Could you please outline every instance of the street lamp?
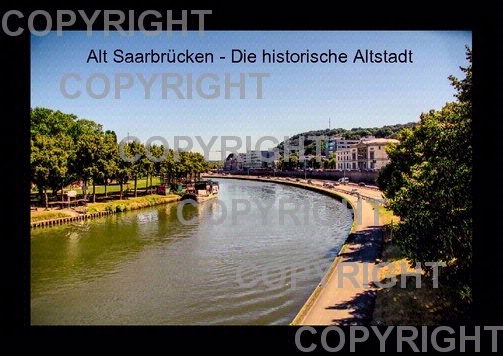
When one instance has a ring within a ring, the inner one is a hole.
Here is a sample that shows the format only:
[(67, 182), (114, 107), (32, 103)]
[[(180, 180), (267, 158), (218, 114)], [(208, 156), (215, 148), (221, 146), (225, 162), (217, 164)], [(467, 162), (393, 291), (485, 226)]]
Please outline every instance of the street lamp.
[(344, 154), (343, 159), (343, 171), (344, 177), (343, 181), (345, 182), (345, 178), (346, 162), (346, 157)]

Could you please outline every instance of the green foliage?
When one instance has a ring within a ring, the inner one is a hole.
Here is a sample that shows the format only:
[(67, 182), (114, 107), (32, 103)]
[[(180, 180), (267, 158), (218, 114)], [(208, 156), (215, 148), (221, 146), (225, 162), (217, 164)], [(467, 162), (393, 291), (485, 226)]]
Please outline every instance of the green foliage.
[(53, 111), (49, 109), (37, 107), (31, 110), (31, 121), (30, 125), (31, 147), (30, 161), (31, 175), (31, 180), (38, 188), (39, 193), (42, 194), (47, 188), (51, 188), (54, 193), (63, 186), (71, 182), (74, 177), (74, 173), (70, 167), (76, 153), (71, 134), (73, 126), (76, 124), (76, 116), (72, 114), (65, 114), (59, 111)]
[(36, 222), (40, 221), (56, 219), (69, 217), (72, 215), (63, 212), (53, 211), (46, 211), (31, 217), (29, 222)]
[(215, 161), (209, 161), (208, 163), (209, 165), (209, 169), (219, 169), (224, 167), (224, 162), (219, 160)]
[[(41, 197), (49, 188), (54, 194), (63, 187), (78, 181), (86, 183), (90, 180), (95, 184), (104, 184), (113, 179), (120, 185), (120, 194), (122, 199), (124, 185), (133, 179), (135, 183), (135, 194), (138, 179), (160, 175), (167, 176), (170, 182), (180, 182), (187, 179), (191, 180), (199, 179), (201, 174), (209, 169), (209, 165), (200, 153), (188, 152), (175, 152), (171, 149), (166, 153), (163, 146), (151, 145), (148, 151), (144, 144), (137, 142), (127, 142), (119, 144), (114, 131), (103, 131), (102, 125), (90, 120), (77, 118), (75, 115), (38, 107), (31, 110), (31, 154), (30, 158), (31, 182), (35, 184)], [(110, 210), (116, 209), (110, 206)]]
[[(419, 124), (412, 130), (403, 130), (399, 136), (400, 144), (388, 145), (387, 150), (391, 162), (379, 172), (377, 183), (387, 198), (389, 208), (401, 218), (396, 233), (397, 241), (406, 257), (415, 262), (444, 262), (448, 265), (440, 270), (441, 282), (457, 291), (459, 297), (467, 302), (471, 302), (472, 234), (472, 143), (471, 122), (472, 114), (471, 91), (471, 51), (467, 50), (467, 57), (470, 63), (469, 67), (462, 70), (468, 75), (461, 81), (451, 76), (452, 85), (457, 88), (457, 101), (448, 103), (439, 111), (434, 110), (421, 114)], [(431, 268), (426, 268), (425, 272), (432, 272)]]
[(117, 212), (121, 212), (126, 211), (126, 209), (125, 205), (117, 205), (115, 211)]
[(288, 160), (286, 160), (284, 156), (280, 156), (278, 166), (279, 169), (288, 170), (296, 169), (299, 164), (299, 161), (298, 152), (292, 150), (288, 156)]
[(328, 158), (325, 162), (327, 162), (327, 164), (325, 168), (333, 169), (336, 168), (337, 160), (336, 162), (336, 157), (335, 153), (331, 153)]
[(31, 118), (30, 123), (31, 139), (36, 135), (53, 136), (60, 134), (70, 135), (71, 132), (77, 118), (76, 115), (70, 114), (65, 114), (59, 111), (55, 111), (45, 108), (35, 107), (37, 108), (31, 109), (30, 116)]
[[(289, 138), (289, 145), (292, 147), (298, 146), (301, 139), (304, 144), (304, 150), (306, 155), (316, 155), (316, 141), (307, 137), (312, 136), (325, 136), (330, 138), (335, 137), (343, 137), (349, 140), (357, 140), (367, 136), (373, 136), (377, 138), (397, 138), (396, 136), (404, 129), (411, 129), (415, 127), (417, 123), (411, 122), (406, 124), (386, 125), (382, 127), (366, 128), (354, 128), (347, 130), (342, 128), (318, 130), (314, 130), (294, 135)], [(325, 141), (321, 140), (321, 155), (325, 154)], [(283, 154), (285, 142), (280, 142), (277, 147)]]
[(96, 153), (96, 159), (95, 159), (91, 177), (94, 181), (106, 183), (108, 179), (113, 178), (118, 168), (118, 147), (115, 134), (113, 133), (107, 132), (104, 134), (99, 136), (99, 141), (97, 142)]
[(460, 102), (471, 103), (473, 98), (472, 89), (472, 65), (471, 67), (472, 59), (472, 50), (466, 45), (466, 58), (470, 65), (466, 67), (459, 68), (465, 73), (465, 77), (461, 80), (451, 75), (449, 78), (451, 80), (452, 84), (457, 90), (458, 92), (456, 96)]
[(55, 192), (71, 180), (69, 169), (70, 162), (74, 153), (72, 149), (72, 143), (70, 138), (61, 133), (52, 136), (35, 134), (31, 141), (31, 153), (30, 157), (31, 179), (33, 183), (37, 185), (39, 192), (42, 193), (45, 189), (50, 188)]
[(131, 198), (127, 200), (116, 200), (104, 203), (89, 203), (87, 213), (92, 213), (106, 211), (124, 212), (146, 207), (153, 206), (166, 203), (174, 202), (179, 200), (179, 196), (173, 194), (166, 196), (162, 196), (154, 194), (146, 196), (135, 198)]

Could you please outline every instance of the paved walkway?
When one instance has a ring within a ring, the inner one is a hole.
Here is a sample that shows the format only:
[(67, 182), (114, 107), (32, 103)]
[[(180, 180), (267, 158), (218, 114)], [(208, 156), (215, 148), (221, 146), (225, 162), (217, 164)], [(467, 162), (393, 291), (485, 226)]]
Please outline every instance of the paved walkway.
[[(382, 230), (379, 223), (375, 219), (374, 206), (365, 201), (361, 201), (361, 220), (358, 219), (357, 212), (355, 218), (358, 222), (354, 231), (348, 238), (343, 252), (339, 254), (339, 258), (334, 264), (327, 280), (322, 281), (310, 300), (300, 312), (295, 321), (295, 325), (368, 325), (372, 319), (372, 314), (374, 307), (377, 288), (372, 284), (373, 275), (378, 276), (378, 270), (376, 266), (376, 260), (380, 254), (382, 243)], [(356, 205), (357, 198), (341, 194)]]

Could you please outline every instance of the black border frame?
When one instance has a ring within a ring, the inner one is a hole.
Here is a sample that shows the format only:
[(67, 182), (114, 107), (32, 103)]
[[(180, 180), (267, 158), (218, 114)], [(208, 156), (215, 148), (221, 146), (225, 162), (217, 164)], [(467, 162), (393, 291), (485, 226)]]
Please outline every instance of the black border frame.
[[(350, 9), (331, 8), (327, 5), (284, 8), (275, 10), (270, 7), (236, 5), (224, 11), (213, 9), (209, 5), (197, 7), (184, 6), (185, 9), (204, 8), (212, 9), (213, 14), (207, 17), (205, 25), (206, 30), (304, 30), (470, 30), (473, 36), (473, 64), (474, 108), (473, 132), (474, 142), (474, 175), (473, 179), (474, 229), (473, 251), (474, 255), (474, 310), (473, 325), (501, 325), (503, 278), (501, 266), (503, 220), (500, 215), (501, 190), (498, 186), (503, 180), (501, 167), (501, 132), (503, 115), (503, 45), (503, 7), (470, 9), (459, 3), (445, 10), (430, 6), (395, 8), (395, 13), (379, 4), (370, 9), (358, 4)], [(9, 242), (3, 252), (13, 260), (4, 259), (4, 270), (8, 280), (4, 308), (12, 319), (9, 329), (29, 341), (44, 340), (41, 346), (54, 347), (51, 343), (63, 339), (83, 338), (114, 343), (124, 340), (152, 341), (158, 346), (180, 345), (186, 351), (199, 350), (262, 351), (296, 351), (293, 338), (297, 327), (195, 327), (191, 326), (171, 327), (30, 327), (30, 254), (29, 201), (29, 160), (30, 64), (30, 37), (26, 30), (20, 37), (10, 37), (0, 34), (0, 46), (4, 64), (2, 72), (7, 78), (3, 83), (3, 99), (5, 136), (14, 141), (7, 144), (3, 151), (8, 160), (6, 167), (15, 167), (12, 175), (8, 175), (7, 184), (15, 183), (13, 189), (5, 189), (14, 196), (5, 198), (9, 217), (4, 220), (7, 226), (14, 222), (14, 232), (5, 234), (3, 238)], [(379, 346), (372, 342), (367, 345), (377, 352)], [(12, 6), (0, 10), (0, 16), (7, 10), (20, 7)], [(72, 29), (85, 29), (84, 24), (78, 23)], [(35, 9), (20, 10), (27, 15)], [(135, 10), (159, 9), (154, 6)], [(55, 15), (55, 9), (43, 8), (51, 13)], [(59, 9), (69, 9), (66, 5)]]

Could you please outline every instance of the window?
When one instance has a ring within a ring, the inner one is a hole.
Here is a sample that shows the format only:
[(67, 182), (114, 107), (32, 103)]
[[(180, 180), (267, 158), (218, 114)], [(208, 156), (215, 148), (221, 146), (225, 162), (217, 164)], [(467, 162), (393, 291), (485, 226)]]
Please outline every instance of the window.
[(382, 149), (381, 148), (381, 146), (378, 146), (378, 150)]

